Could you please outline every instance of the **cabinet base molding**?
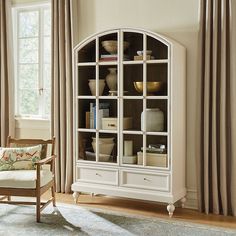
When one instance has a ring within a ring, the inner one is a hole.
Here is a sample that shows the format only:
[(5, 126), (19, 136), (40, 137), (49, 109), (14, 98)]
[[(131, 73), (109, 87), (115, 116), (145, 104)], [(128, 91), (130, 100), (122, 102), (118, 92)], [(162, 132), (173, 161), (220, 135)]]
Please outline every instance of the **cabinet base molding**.
[[(186, 189), (182, 189), (182, 190), (173, 194), (172, 194), (168, 192), (150, 191), (151, 190), (145, 191), (140, 191), (140, 189), (132, 189), (128, 188), (102, 185), (90, 184), (77, 182), (72, 185), (72, 191), (74, 191), (73, 196), (75, 201), (77, 202), (79, 196), (79, 192), (89, 193), (93, 195), (94, 191), (97, 194), (107, 195), (115, 197), (121, 197), (140, 200), (145, 200), (155, 202), (166, 203), (164, 204), (172, 205), (183, 198), (186, 194)], [(168, 211), (170, 216), (171, 216), (173, 215), (174, 209), (171, 215), (170, 211), (174, 208), (173, 207), (169, 210)]]

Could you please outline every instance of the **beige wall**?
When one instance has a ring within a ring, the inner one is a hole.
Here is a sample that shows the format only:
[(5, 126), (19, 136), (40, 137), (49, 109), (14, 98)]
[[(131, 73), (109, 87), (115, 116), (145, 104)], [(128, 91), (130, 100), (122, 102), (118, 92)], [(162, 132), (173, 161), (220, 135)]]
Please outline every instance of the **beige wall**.
[(197, 58), (198, 30), (199, 26), (198, 21), (198, 16), (199, 0), (98, 0), (72, 0), (74, 5), (73, 10), (74, 45), (94, 33), (112, 28), (123, 27), (129, 27), (142, 28), (167, 35), (184, 45), (187, 49), (187, 174), (188, 204), (189, 207), (196, 207), (196, 167), (195, 162), (196, 154), (195, 150), (197, 130), (197, 122), (196, 120), (198, 108), (197, 97), (197, 89), (199, 86), (197, 78)]
[(15, 137), (18, 138), (32, 138), (49, 139), (50, 137), (50, 122), (47, 120), (42, 120), (30, 119), (24, 118), (26, 119), (20, 119), (20, 118), (15, 120)]

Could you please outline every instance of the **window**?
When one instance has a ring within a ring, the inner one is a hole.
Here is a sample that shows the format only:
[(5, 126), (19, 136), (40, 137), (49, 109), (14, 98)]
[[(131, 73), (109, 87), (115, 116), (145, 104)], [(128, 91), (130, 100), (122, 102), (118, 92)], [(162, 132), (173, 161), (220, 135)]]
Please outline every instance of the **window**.
[(14, 24), (15, 65), (16, 103), (16, 116), (48, 119), (50, 115), (50, 100), (51, 88), (51, 12), (49, 4), (45, 4), (41, 5), (37, 5), (14, 8), (13, 20)]

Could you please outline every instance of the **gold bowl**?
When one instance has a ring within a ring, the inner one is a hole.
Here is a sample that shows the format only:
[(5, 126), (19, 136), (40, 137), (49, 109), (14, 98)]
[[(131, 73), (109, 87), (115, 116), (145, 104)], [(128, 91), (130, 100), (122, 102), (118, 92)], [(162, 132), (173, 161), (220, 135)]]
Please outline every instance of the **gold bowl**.
[[(148, 95), (153, 94), (157, 92), (158, 92), (162, 91), (164, 83), (165, 82), (146, 82), (147, 93)], [(143, 82), (134, 82), (134, 86), (137, 92), (142, 93), (143, 93)]]

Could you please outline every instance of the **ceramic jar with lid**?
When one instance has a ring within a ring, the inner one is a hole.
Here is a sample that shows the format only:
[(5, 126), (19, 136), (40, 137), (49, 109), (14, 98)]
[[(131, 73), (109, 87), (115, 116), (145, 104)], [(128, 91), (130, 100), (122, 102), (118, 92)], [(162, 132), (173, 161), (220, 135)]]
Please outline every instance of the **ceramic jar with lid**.
[[(164, 113), (158, 108), (155, 108), (151, 109), (146, 109), (146, 131), (149, 132), (159, 132), (164, 130)], [(141, 115), (141, 130), (144, 131), (144, 110)]]

